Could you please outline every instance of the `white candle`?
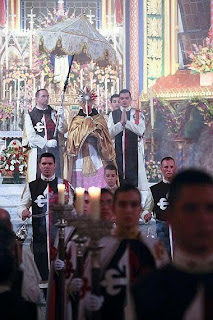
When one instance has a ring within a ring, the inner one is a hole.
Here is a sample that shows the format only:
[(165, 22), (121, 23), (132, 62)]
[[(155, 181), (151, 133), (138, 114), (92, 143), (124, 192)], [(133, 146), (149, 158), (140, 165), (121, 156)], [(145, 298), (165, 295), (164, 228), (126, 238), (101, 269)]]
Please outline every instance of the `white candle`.
[(81, 69), (80, 72), (80, 89), (83, 89), (83, 69)]
[(108, 99), (107, 84), (107, 80), (105, 77), (105, 109), (106, 115), (108, 112)]
[(75, 189), (76, 199), (75, 203), (75, 207), (77, 214), (82, 215), (83, 213), (84, 201), (84, 197), (85, 189), (80, 187), (79, 187)]
[(64, 193), (65, 189), (65, 185), (63, 184), (58, 184), (58, 203), (64, 205), (65, 201), (65, 195)]
[(88, 191), (90, 199), (90, 209), (91, 217), (95, 220), (99, 219), (100, 217), (100, 199), (101, 189), (97, 187), (92, 187), (88, 188)]
[(154, 111), (153, 96), (153, 92), (151, 87), (150, 90), (150, 115), (151, 127), (153, 130), (154, 126)]

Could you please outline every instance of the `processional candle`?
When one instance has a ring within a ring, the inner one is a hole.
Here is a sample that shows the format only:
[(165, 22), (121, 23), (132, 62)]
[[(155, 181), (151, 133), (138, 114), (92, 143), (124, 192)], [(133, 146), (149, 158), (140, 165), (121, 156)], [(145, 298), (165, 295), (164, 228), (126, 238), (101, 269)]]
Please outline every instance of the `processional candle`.
[(87, 189), (89, 190), (88, 191), (90, 200), (90, 213), (91, 217), (95, 220), (98, 220), (100, 217), (100, 199), (101, 189), (97, 187), (91, 187)]
[(65, 201), (65, 195), (64, 193), (65, 189), (65, 185), (63, 184), (58, 184), (58, 203), (64, 205)]
[(77, 214), (82, 215), (83, 213), (84, 201), (84, 197), (85, 189), (81, 187), (79, 187), (75, 189), (76, 198), (75, 207)]

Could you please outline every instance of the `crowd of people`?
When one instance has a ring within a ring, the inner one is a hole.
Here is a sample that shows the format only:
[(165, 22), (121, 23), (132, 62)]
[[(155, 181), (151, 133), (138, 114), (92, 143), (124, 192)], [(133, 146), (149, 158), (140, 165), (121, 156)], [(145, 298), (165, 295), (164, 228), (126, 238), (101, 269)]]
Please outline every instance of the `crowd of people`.
[[(141, 111), (131, 108), (131, 93), (126, 89), (111, 97), (112, 111), (109, 115), (108, 121), (93, 108), (93, 97), (87, 92), (89, 99), (82, 99), (82, 107), (77, 115), (68, 124), (62, 106), (57, 112), (48, 105), (48, 92), (41, 88), (36, 94), (36, 106), (26, 117), (23, 143), (29, 152), (28, 179), (18, 207), (18, 213), (22, 220), (32, 219), (32, 246), (26, 250), (24, 245), (15, 239), (9, 214), (5, 209), (0, 209), (0, 304), (4, 320), (15, 319), (25, 319), (25, 310), (27, 319), (68, 320), (105, 319), (125, 320), (158, 319), (177, 319), (206, 320), (211, 319), (213, 288), (212, 284), (213, 272), (213, 178), (203, 171), (188, 169), (177, 173), (176, 161), (169, 155), (161, 160), (162, 181), (149, 188), (146, 176), (144, 162), (143, 136), (145, 129), (144, 115)], [(98, 258), (94, 254), (94, 249), (90, 237), (86, 237), (85, 241), (79, 242), (78, 228), (71, 225), (66, 226), (64, 232), (64, 243), (65, 255), (62, 260), (59, 254), (59, 237), (56, 215), (52, 213), (51, 204), (58, 204), (58, 184), (64, 184), (64, 202), (71, 208), (66, 213), (67, 221), (78, 215), (76, 187), (84, 187), (82, 216), (90, 218), (91, 212), (91, 200), (87, 189), (91, 186), (99, 186), (101, 190), (100, 199), (100, 221), (111, 226), (109, 234), (101, 238)], [(142, 231), (141, 224), (155, 220), (156, 232), (147, 234)], [(59, 305), (61, 290), (63, 290), (63, 319)], [(59, 280), (62, 273), (65, 279), (63, 289)]]

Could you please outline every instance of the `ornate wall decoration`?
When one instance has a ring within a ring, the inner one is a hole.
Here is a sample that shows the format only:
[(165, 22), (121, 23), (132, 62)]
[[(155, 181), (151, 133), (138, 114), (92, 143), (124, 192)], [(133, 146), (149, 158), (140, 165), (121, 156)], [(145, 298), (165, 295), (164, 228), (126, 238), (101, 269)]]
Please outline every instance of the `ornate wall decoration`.
[[(148, 74), (150, 78), (157, 78), (161, 76), (162, 72), (162, 61), (159, 59), (147, 59), (147, 62)], [(149, 84), (151, 84), (150, 82)]]
[(139, 36), (138, 29), (139, 20), (138, 15), (138, 0), (134, 0), (130, 1), (130, 89), (132, 93), (133, 100), (138, 98), (139, 92), (139, 72), (138, 68), (139, 54), (138, 40)]
[(147, 83), (148, 87), (152, 86), (158, 77), (162, 76), (162, 72), (163, 50), (163, 1), (161, 0), (155, 1), (147, 0), (146, 7), (147, 11), (146, 12), (147, 17), (146, 29), (147, 35), (146, 46), (147, 58), (146, 62), (147, 72)]
[(157, 39), (149, 38), (147, 42), (147, 55), (150, 59), (150, 57), (160, 59), (162, 55), (162, 40)]
[(156, 0), (154, 1), (148, 1), (147, 6), (147, 13), (149, 14), (153, 14), (158, 15), (156, 14), (161, 14), (162, 10), (162, 0)]
[(158, 18), (152, 17), (154, 18), (148, 18), (147, 21), (147, 29), (148, 37), (162, 37), (162, 18)]

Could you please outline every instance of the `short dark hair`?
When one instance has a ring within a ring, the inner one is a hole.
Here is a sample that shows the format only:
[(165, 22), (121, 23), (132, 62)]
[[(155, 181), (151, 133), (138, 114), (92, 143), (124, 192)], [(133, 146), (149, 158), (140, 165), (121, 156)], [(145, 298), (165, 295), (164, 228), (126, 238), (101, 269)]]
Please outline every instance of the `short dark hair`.
[(164, 160), (166, 161), (173, 160), (175, 164), (175, 162), (174, 158), (171, 157), (171, 156), (166, 156), (168, 157), (164, 157), (161, 161), (161, 166)]
[(51, 153), (47, 152), (42, 154), (41, 154), (39, 158), (39, 163), (40, 163), (42, 158), (52, 158), (55, 164), (55, 156)]
[(5, 284), (11, 283), (14, 278), (15, 274), (16, 266), (15, 256), (12, 254), (11, 250), (6, 247), (1, 243), (0, 244), (0, 283), (2, 284), (6, 283)]
[(131, 92), (127, 89), (123, 89), (119, 92), (119, 96), (120, 98), (120, 94), (125, 93), (129, 93), (131, 99)]
[(5, 225), (0, 223), (0, 243), (4, 246), (9, 250), (13, 250), (15, 248), (16, 244), (16, 240), (15, 233), (6, 226)]
[(39, 97), (40, 92), (43, 91), (49, 92), (44, 88), (37, 90), (35, 96), (36, 98)]
[(110, 99), (111, 104), (113, 102), (111, 101), (115, 98), (119, 98), (119, 94), (113, 94)]
[(10, 230), (12, 230), (13, 229), (11, 221), (9, 212), (6, 210), (2, 208), (0, 208), (0, 226), (3, 226)]
[(185, 186), (192, 185), (209, 185), (213, 186), (213, 178), (207, 173), (201, 170), (191, 169), (186, 169), (188, 170), (183, 170), (177, 174), (170, 184), (170, 189), (168, 199), (169, 204), (168, 207), (173, 207), (179, 196), (183, 187)]
[(140, 203), (141, 201), (141, 196), (140, 192), (138, 188), (130, 184), (125, 184), (117, 188), (114, 194), (113, 203), (114, 204), (115, 204), (119, 194), (123, 192), (127, 192), (132, 191), (136, 192), (138, 194), (140, 198)]
[(104, 194), (110, 194), (113, 198), (114, 195), (113, 194), (109, 189), (105, 188), (101, 188), (101, 195)]
[(117, 175), (117, 167), (115, 165), (111, 164), (110, 164), (108, 165), (104, 168), (104, 172), (105, 174), (106, 170), (112, 170), (116, 172)]

